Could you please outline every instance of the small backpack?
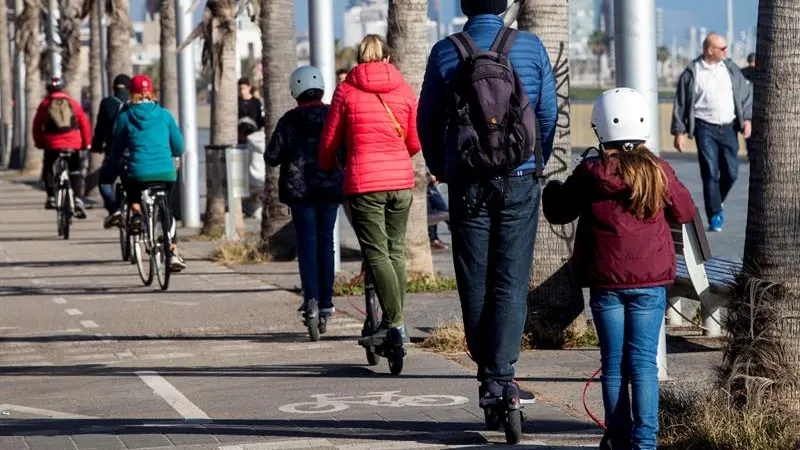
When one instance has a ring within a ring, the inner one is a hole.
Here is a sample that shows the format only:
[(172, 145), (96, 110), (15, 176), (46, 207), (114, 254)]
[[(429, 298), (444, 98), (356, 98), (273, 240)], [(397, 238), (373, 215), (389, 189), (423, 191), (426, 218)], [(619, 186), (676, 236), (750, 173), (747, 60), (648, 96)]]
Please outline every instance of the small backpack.
[(78, 128), (77, 119), (73, 110), (71, 103), (68, 98), (60, 97), (51, 98), (48, 109), (49, 120), (47, 126), (47, 131), (53, 133), (65, 133), (74, 130)]
[(457, 49), (460, 60), (453, 82), (454, 101), (451, 105), (449, 127), (456, 127), (457, 141), (457, 151), (460, 156), (461, 170), (469, 177), (505, 176), (535, 155), (537, 177), (542, 175), (543, 163), (541, 144), (536, 116), (523, 85), (508, 56), (518, 31), (504, 26), (488, 51), (481, 51), (465, 31), (448, 36)]

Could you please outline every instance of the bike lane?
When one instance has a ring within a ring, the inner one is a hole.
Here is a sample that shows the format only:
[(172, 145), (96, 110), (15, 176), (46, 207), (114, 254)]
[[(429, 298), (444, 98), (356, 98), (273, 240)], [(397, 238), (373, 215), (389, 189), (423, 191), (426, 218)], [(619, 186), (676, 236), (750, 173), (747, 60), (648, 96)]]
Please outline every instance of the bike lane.
[[(0, 360), (4, 381), (0, 388), (0, 402), (9, 414), (0, 416), (0, 449), (72, 449), (161, 448), (233, 450), (277, 448), (440, 448), (505, 441), (501, 433), (484, 433), (482, 412), (477, 406), (477, 384), (470, 371), (440, 356), (411, 347), (401, 377), (391, 377), (385, 360), (375, 367), (367, 366), (363, 348), (356, 345), (361, 323), (340, 313), (332, 322), (321, 342), (311, 344), (295, 310), (299, 299), (294, 294), (270, 288), (254, 279), (198, 258), (189, 258), (190, 270), (175, 277), (170, 291), (163, 293), (141, 286), (133, 267), (121, 262), (115, 233), (100, 230), (101, 211), (90, 211), (90, 220), (76, 223), (70, 241), (55, 239), (55, 214), (38, 207), (40, 192), (18, 185), (0, 183), (0, 198), (18, 199), (0, 207), (14, 212), (13, 219), (0, 223), (0, 261), (6, 269), (0, 277)], [(527, 408), (526, 441), (532, 448), (566, 448), (598, 440), (594, 429), (548, 405), (540, 404)]]

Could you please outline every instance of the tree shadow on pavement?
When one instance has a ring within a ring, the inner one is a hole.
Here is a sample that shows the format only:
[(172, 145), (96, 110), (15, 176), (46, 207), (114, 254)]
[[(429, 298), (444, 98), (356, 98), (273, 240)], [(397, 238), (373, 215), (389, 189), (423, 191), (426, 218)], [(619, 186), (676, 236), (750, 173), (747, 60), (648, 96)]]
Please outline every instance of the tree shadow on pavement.
[[(0, 436), (20, 435), (24, 436), (91, 435), (105, 434), (118, 436), (124, 439), (125, 435), (194, 435), (229, 436), (225, 441), (231, 441), (230, 436), (252, 437), (259, 436), (269, 439), (264, 444), (276, 438), (311, 439), (351, 439), (381, 441), (402, 441), (410, 443), (449, 445), (473, 445), (480, 449), (491, 448), (484, 445), (503, 443), (502, 432), (489, 433), (491, 442), (484, 436), (485, 425), (477, 419), (473, 422), (456, 422), (397, 420), (331, 419), (328, 415), (320, 419), (262, 419), (185, 420), (158, 418), (130, 419), (16, 419), (0, 421)], [(529, 421), (522, 424), (526, 439), (537, 440), (536, 434), (547, 434), (547, 439), (553, 439), (553, 434), (568, 433), (571, 440), (595, 444), (599, 437), (588, 425), (575, 420), (540, 419), (535, 422)], [(575, 446), (555, 447), (551, 445), (527, 444), (520, 444), (514, 449), (544, 449), (572, 448)]]

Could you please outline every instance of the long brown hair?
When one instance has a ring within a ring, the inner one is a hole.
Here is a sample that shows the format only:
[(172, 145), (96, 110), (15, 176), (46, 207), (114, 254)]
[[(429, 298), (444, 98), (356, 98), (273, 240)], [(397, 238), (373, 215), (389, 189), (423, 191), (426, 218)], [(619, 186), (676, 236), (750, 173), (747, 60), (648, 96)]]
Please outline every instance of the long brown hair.
[(629, 208), (630, 213), (640, 220), (652, 219), (662, 211), (668, 199), (668, 180), (658, 158), (642, 143), (630, 150), (605, 149), (603, 153), (604, 158), (614, 158), (619, 161), (618, 172), (630, 189)]

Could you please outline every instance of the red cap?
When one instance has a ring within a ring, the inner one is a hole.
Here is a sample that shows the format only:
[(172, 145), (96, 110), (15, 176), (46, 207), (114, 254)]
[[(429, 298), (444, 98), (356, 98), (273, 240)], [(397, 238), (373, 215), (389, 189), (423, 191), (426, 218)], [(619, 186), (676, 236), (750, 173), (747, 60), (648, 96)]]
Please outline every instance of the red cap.
[(130, 86), (130, 92), (133, 94), (147, 94), (153, 92), (153, 83), (151, 79), (146, 75), (135, 75), (131, 81)]

